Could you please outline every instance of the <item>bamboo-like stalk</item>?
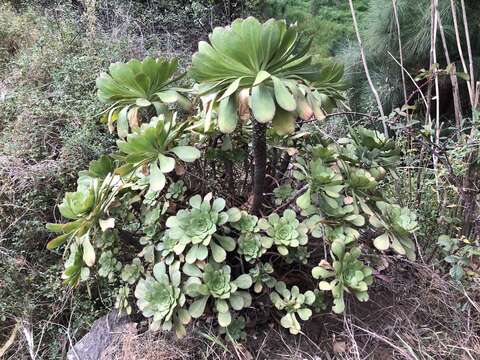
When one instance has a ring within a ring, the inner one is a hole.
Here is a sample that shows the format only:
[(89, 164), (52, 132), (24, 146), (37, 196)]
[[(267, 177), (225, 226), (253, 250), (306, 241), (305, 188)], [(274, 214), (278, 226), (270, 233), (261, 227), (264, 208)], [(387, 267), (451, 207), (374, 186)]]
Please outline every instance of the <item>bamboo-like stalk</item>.
[[(397, 8), (397, 0), (392, 0), (392, 4), (394, 17), (396, 25), (397, 34), (398, 40), (399, 56), (401, 71), (402, 84), (404, 99), (404, 103), (406, 107), (408, 104), (408, 100), (406, 84), (406, 80), (404, 71), (403, 50), (401, 35), (401, 30), (400, 25)], [(409, 151), (411, 148), (411, 140), (410, 127), (409, 129), (410, 123), (410, 115), (407, 109), (406, 113), (407, 129), (407, 144)], [(411, 172), (408, 168), (407, 173), (409, 184), (409, 192), (408, 196), (410, 202), (411, 200), (412, 191)]]
[[(431, 15), (432, 26), (431, 43), (431, 67), (434, 78), (435, 90), (435, 136), (431, 141), (435, 143), (439, 147), (440, 129), (440, 106), (438, 74), (437, 65), (437, 54), (436, 50), (437, 30), (437, 20), (438, 14), (436, 10), (438, 2), (438, 0), (432, 0), (431, 3), (432, 10)], [(436, 189), (437, 201), (440, 207), (441, 202), (441, 198), (439, 190), (440, 186), (438, 171), (438, 158), (435, 152), (432, 152), (432, 157), (435, 176)]]
[(470, 84), (473, 94), (472, 99), (473, 99), (472, 103), (472, 107), (476, 106), (475, 105), (475, 100), (476, 96), (475, 91), (475, 75), (473, 65), (473, 59), (470, 38), (469, 29), (464, 0), (461, 0), (461, 5), (464, 27), (466, 41), (468, 57), (469, 61), (469, 68)]
[[(459, 52), (460, 58), (462, 64), (463, 72), (467, 74), (469, 73), (466, 64), (461, 43), (460, 34), (458, 25), (458, 21), (456, 9), (456, 5), (455, 0), (451, 0), (451, 9), (455, 35), (456, 38), (457, 48)], [(469, 95), (470, 104), (473, 108), (474, 102), (474, 89), (471, 83), (467, 81), (467, 87)]]
[[(407, 104), (407, 95), (406, 82), (405, 75), (403, 70), (404, 66), (403, 55), (403, 49), (401, 37), (401, 31), (400, 26), (397, 9), (397, 0), (392, 0), (392, 4), (394, 17), (396, 25), (397, 35), (398, 39), (399, 57), (400, 62), (401, 66), (401, 73), (403, 90), (404, 100), (405, 104)], [(407, 119), (409, 119), (408, 116)]]
[(387, 126), (384, 112), (379, 95), (375, 87), (371, 78), (367, 63), (364, 49), (360, 34), (356, 17), (355, 11), (352, 0), (349, 0), (349, 4), (351, 12), (354, 28), (359, 46), (361, 55), (362, 62), (369, 85), (377, 103), (378, 108), (380, 112), (382, 119), (382, 123), (385, 136), (388, 136), (388, 130)]
[[(448, 68), (451, 68), (450, 74), (450, 79), (452, 84), (452, 88), (454, 104), (455, 119), (456, 123), (457, 132), (459, 133), (461, 129), (462, 114), (460, 98), (458, 80), (456, 72), (456, 68), (455, 64), (451, 62), (443, 24), (442, 26), (441, 16), (437, 17), (438, 24), (438, 28), (440, 33), (446, 59)], [(436, 10), (439, 14), (438, 3)]]
[[(480, 83), (475, 84), (475, 75), (473, 65), (473, 59), (471, 47), (469, 29), (464, 0), (461, 0), (461, 7), (463, 20), (469, 65), (469, 74), (470, 80), (466, 85), (470, 85), (471, 91), (472, 121), (472, 126), (470, 135), (467, 141), (467, 146), (471, 146), (470, 151), (466, 157), (466, 171), (462, 181), (462, 189), (460, 190), (461, 198), (461, 204), (463, 211), (463, 220), (462, 233), (467, 237), (472, 235), (472, 231), (477, 232), (473, 223), (477, 221), (478, 205), (476, 199), (479, 189), (478, 178), (479, 172), (475, 165), (476, 160), (478, 157), (478, 148), (472, 142), (475, 137), (477, 130), (475, 123), (478, 116), (479, 104), (478, 102), (480, 90)], [(478, 242), (480, 233), (475, 233)]]

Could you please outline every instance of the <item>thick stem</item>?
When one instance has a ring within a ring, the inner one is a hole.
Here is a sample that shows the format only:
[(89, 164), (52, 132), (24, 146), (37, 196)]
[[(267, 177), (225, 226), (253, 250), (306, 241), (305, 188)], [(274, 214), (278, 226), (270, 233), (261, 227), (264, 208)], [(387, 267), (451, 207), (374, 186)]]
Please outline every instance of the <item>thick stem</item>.
[(266, 167), (266, 157), (267, 153), (266, 144), (266, 126), (253, 119), (253, 131), (252, 142), (254, 161), (253, 188), (253, 199), (251, 209), (252, 214), (260, 214), (263, 203), (263, 196), (265, 189)]
[(228, 190), (232, 196), (233, 194), (234, 196), (235, 186), (233, 170), (233, 163), (230, 159), (226, 159), (224, 160), (225, 174)]

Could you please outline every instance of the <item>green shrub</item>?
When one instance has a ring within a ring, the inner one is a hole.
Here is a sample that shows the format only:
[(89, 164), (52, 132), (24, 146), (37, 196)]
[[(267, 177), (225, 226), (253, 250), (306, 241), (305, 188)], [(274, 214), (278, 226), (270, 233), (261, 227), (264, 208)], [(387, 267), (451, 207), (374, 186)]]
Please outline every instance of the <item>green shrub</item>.
[[(0, 312), (8, 325), (16, 318), (25, 318), (31, 322), (35, 344), (44, 358), (56, 359), (60, 357), (63, 326), (67, 324), (71, 311), (75, 311), (72, 326), (79, 331), (71, 335), (80, 336), (93, 320), (107, 311), (114, 304), (103, 299), (110, 299), (114, 289), (107, 281), (120, 276), (128, 283), (138, 281), (137, 261), (122, 262), (122, 272), (117, 271), (117, 265), (112, 267), (113, 259), (120, 259), (118, 252), (112, 250), (111, 257), (105, 255), (102, 260), (104, 278), (97, 277), (98, 285), (78, 294), (51, 282), (51, 274), (61, 271), (57, 266), (58, 254), (43, 251), (50, 236), (44, 225), (60, 216), (51, 209), (59, 200), (59, 194), (74, 190), (77, 173), (87, 167), (89, 162), (114, 149), (114, 139), (100, 122), (98, 114), (104, 109), (95, 92), (95, 79), (112, 62), (159, 53), (180, 55), (180, 68), (185, 68), (192, 41), (177, 35), (188, 32), (201, 36), (205, 33), (199, 18), (191, 19), (191, 7), (176, 2), (174, 12), (169, 4), (160, 8), (138, 2), (131, 8), (136, 16), (131, 16), (123, 2), (97, 5), (97, 32), (93, 38), (87, 37), (78, 10), (69, 4), (45, 1), (40, 5), (25, 1), (15, 1), (15, 10), (7, 5), (0, 5), (0, 141), (0, 254), (12, 254), (5, 263), (1, 258), (1, 271), (9, 281), (6, 287), (1, 286)], [(185, 48), (178, 51), (169, 44), (180, 38), (184, 39)], [(130, 294), (128, 286), (118, 290), (119, 302)], [(161, 26), (170, 33), (159, 40), (158, 34)], [(72, 264), (78, 265), (78, 253), (70, 259)], [(23, 284), (26, 276), (31, 279), (22, 286), (15, 287), (15, 282)], [(26, 264), (15, 268), (16, 260)], [(220, 4), (203, 3), (220, 8)], [(191, 31), (191, 24), (195, 21), (195, 31)]]

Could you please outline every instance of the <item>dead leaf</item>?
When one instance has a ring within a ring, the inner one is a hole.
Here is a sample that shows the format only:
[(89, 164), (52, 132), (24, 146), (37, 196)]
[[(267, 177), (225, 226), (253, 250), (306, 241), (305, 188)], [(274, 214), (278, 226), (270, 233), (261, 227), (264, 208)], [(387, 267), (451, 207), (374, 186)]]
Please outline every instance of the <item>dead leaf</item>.
[(179, 176), (181, 176), (185, 174), (186, 170), (184, 166), (177, 162), (175, 164), (175, 173)]
[(344, 204), (347, 205), (352, 204), (354, 200), (353, 197), (349, 196), (346, 196), (344, 199)]
[(141, 171), (144, 174), (142, 175), (148, 176), (149, 174), (149, 168), (147, 164), (145, 164), (144, 166), (143, 164)]
[(129, 125), (132, 130), (139, 128), (139, 126), (138, 107), (134, 107), (128, 111), (128, 119)]
[(346, 343), (343, 341), (335, 341), (333, 344), (333, 349), (334, 353), (344, 353), (346, 350)]
[(250, 116), (250, 111), (248, 101), (249, 103), (249, 88), (245, 88), (240, 91), (239, 90), (237, 101), (238, 99), (238, 110), (239, 116), (242, 121), (246, 121), (249, 120)]
[(107, 219), (100, 219), (99, 222), (100, 227), (104, 233), (107, 229), (109, 229), (114, 228), (115, 224), (115, 219), (113, 218), (109, 218)]
[(297, 154), (298, 153), (298, 149), (292, 147), (288, 147), (290, 148), (287, 148), (287, 151), (288, 155), (292, 156)]
[(327, 261), (323, 259), (323, 260), (320, 261), (319, 266), (326, 269), (332, 269), (332, 268), (331, 264)]

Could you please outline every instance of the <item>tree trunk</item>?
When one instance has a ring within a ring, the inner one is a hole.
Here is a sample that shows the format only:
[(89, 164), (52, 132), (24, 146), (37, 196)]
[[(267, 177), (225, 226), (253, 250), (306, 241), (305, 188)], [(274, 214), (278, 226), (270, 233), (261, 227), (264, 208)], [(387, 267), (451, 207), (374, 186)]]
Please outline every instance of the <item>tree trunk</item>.
[(266, 125), (262, 124), (255, 120), (253, 120), (253, 132), (252, 141), (254, 161), (253, 188), (253, 199), (251, 209), (252, 214), (260, 214), (263, 203), (263, 196), (265, 189), (266, 167), (266, 157), (267, 153), (266, 144)]

